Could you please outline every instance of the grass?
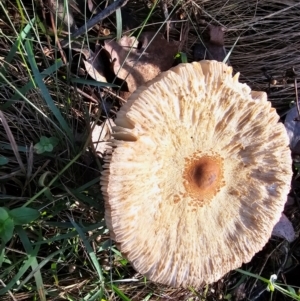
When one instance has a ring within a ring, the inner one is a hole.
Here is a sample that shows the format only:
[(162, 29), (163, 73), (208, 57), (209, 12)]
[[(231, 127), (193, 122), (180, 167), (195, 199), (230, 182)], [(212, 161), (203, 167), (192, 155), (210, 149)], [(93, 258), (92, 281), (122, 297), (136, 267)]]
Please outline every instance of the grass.
[[(120, 104), (119, 98), (111, 96), (110, 83), (99, 83), (89, 78), (83, 69), (78, 52), (62, 50), (57, 41), (67, 37), (68, 27), (58, 21), (57, 15), (51, 16), (58, 25), (56, 31), (48, 13), (40, 7), (41, 1), (33, 2), (22, 0), (0, 2), (1, 19), (0, 48), (0, 150), (0, 206), (15, 210), (26, 207), (39, 213), (38, 217), (30, 216), (21, 223), (11, 213), (0, 226), (13, 227), (6, 244), (0, 245), (0, 300), (68, 300), (72, 301), (103, 300), (238, 300), (299, 300), (299, 281), (292, 277), (293, 271), (299, 271), (298, 261), (300, 256), (299, 238), (291, 245), (284, 245), (280, 239), (272, 239), (261, 252), (239, 270), (231, 272), (216, 283), (199, 290), (189, 289), (174, 289), (151, 283), (135, 272), (110, 240), (104, 221), (104, 205), (98, 184), (103, 158), (96, 155), (95, 145), (91, 141), (92, 127), (101, 126), (104, 120), (113, 117)], [(184, 60), (192, 60), (192, 48), (204, 29), (198, 26), (201, 18), (227, 28), (226, 45), (230, 51), (229, 61), (242, 75), (242, 80), (258, 90), (269, 90), (269, 95), (275, 106), (283, 112), (294, 99), (293, 89), (283, 71), (298, 64), (297, 55), (298, 44), (296, 15), (300, 8), (296, 1), (290, 1), (289, 6), (275, 1), (269, 1), (270, 12), (266, 12), (266, 6), (246, 1), (226, 1), (221, 8), (216, 0), (207, 2), (191, 1), (179, 3), (178, 9), (190, 17), (178, 24), (170, 34), (171, 39), (178, 39), (181, 32), (188, 32), (187, 40), (183, 38), (181, 45)], [(166, 26), (160, 3), (147, 9), (142, 1), (133, 1), (127, 5), (130, 13), (134, 12), (137, 24), (129, 33), (138, 33), (143, 29), (157, 30)], [(116, 17), (111, 17), (100, 25), (110, 29), (109, 37), (100, 35), (99, 39), (120, 37), (127, 21), (117, 10)], [(300, 208), (296, 205), (286, 211), (299, 233)], [(94, 43), (94, 37), (98, 34), (95, 29), (79, 40), (90, 48)], [(261, 70), (264, 66), (280, 84), (271, 86)], [(76, 11), (76, 18), (81, 25), (91, 15)], [(278, 274), (278, 281), (269, 280), (273, 274)], [(297, 201), (297, 185), (292, 190)]]

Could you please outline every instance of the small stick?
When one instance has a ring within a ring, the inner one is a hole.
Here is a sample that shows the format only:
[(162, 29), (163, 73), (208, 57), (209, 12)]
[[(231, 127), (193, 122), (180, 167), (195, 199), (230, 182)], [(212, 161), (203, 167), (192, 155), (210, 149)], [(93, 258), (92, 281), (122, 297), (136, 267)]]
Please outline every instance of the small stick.
[[(7, 291), (10, 296), (13, 300), (13, 301), (17, 301), (17, 299), (15, 298), (10, 290)], [(3, 287), (6, 287), (5, 283), (0, 279), (0, 283), (1, 283)]]
[[(119, 0), (114, 2), (105, 9), (99, 13), (94, 17), (88, 21), (82, 26), (78, 29), (70, 36), (70, 40), (72, 40), (87, 32), (89, 30), (95, 25), (102, 20), (106, 18), (116, 11), (118, 9), (126, 5), (129, 0)], [(63, 47), (67, 46), (69, 42), (70, 41), (66, 39), (61, 42), (61, 44)]]
[[(43, 18), (44, 22), (44, 25), (46, 21), (45, 8), (42, 0), (39, 0), (41, 8)], [(50, 38), (48, 34), (46, 34), (47, 41), (49, 50), (50, 54), (51, 52), (51, 48), (52, 50)], [(52, 58), (54, 58), (53, 56), (52, 54)]]
[[(57, 45), (63, 61), (65, 65), (67, 64), (67, 60), (63, 50), (62, 49), (61, 43), (60, 42), (58, 38), (55, 22), (53, 15), (52, 11), (51, 13), (50, 11), (50, 18), (55, 39)], [(51, 5), (50, 0), (49, 1), (49, 5)]]
[(169, 43), (169, 39), (170, 23), (168, 9), (167, 4), (165, 0), (164, 0), (159, 3), (161, 3), (161, 7), (163, 11), (164, 16), (166, 21), (166, 28), (167, 36), (167, 40)]

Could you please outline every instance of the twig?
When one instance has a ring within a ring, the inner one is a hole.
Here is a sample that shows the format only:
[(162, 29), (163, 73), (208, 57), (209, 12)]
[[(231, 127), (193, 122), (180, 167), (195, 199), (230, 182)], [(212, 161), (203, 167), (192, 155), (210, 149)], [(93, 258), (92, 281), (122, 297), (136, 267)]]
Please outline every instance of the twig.
[(62, 47), (64, 47), (68, 45), (69, 41), (74, 39), (87, 32), (88, 31), (95, 25), (102, 20), (106, 18), (116, 11), (118, 9), (126, 5), (128, 1), (129, 0), (119, 0), (114, 2), (105, 9), (99, 13), (94, 17), (88, 21), (82, 26), (78, 29), (72, 34), (71, 34), (70, 38), (66, 39), (61, 42)]
[(282, 246), (285, 252), (284, 260), (282, 262), (277, 272), (277, 276), (279, 276), (280, 273), (282, 273), (287, 262), (289, 254), (289, 251), (286, 245), (284, 245)]
[(20, 168), (24, 174), (26, 174), (26, 170), (21, 158), (18, 147), (15, 140), (14, 136), (6, 119), (5, 116), (1, 110), (0, 112), (0, 120), (3, 126), (5, 132), (10, 143), (10, 145), (12, 149)]
[[(284, 243), (280, 243), (280, 244), (276, 246), (276, 248), (272, 250), (270, 254), (267, 255), (266, 259), (263, 264), (258, 274), (260, 276), (262, 273), (267, 263), (267, 262), (271, 257), (275, 251), (279, 249), (282, 245)], [(266, 289), (267, 288), (265, 288), (249, 300), (252, 301), (258, 298)], [(249, 295), (250, 297), (252, 294), (252, 292), (258, 281), (258, 279), (256, 278), (250, 290)]]
[[(13, 300), (13, 301), (17, 301), (17, 299), (15, 298), (10, 290), (7, 291), (10, 296)], [(3, 287), (6, 287), (5, 283), (0, 279), (0, 283), (1, 283)]]
[[(51, 10), (50, 14), (50, 18), (53, 30), (54, 36), (55, 36), (55, 40), (57, 45), (63, 61), (65, 65), (67, 64), (67, 60), (63, 50), (62, 49), (61, 43), (60, 42), (58, 38), (55, 22), (53, 15), (53, 13)], [(49, 6), (51, 5), (50, 0), (49, 1)]]
[[(45, 26), (46, 22), (46, 19), (45, 8), (42, 0), (39, 0), (41, 8), (41, 10), (43, 18), (43, 23)], [(51, 53), (51, 49), (52, 49), (51, 45), (50, 36), (47, 34), (46, 33), (46, 37), (48, 45), (49, 52)], [(52, 54), (52, 58), (54, 58), (53, 56)]]
[(166, 22), (166, 28), (167, 36), (167, 40), (169, 43), (169, 39), (170, 23), (168, 9), (168, 8), (167, 4), (165, 0), (164, 0), (160, 2)]

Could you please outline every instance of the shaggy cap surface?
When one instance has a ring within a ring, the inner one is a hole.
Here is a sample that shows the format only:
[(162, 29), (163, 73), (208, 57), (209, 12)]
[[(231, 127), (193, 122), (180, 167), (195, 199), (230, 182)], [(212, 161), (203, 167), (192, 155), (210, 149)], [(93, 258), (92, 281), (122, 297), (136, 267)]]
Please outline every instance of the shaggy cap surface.
[(238, 82), (238, 75), (232, 77), (232, 67), (213, 61), (203, 61), (190, 64), (182, 64), (160, 75), (145, 86), (138, 88), (117, 114), (112, 143), (114, 150), (111, 156), (106, 157), (105, 169), (102, 174), (101, 183), (106, 203), (106, 221), (112, 237), (117, 243), (121, 251), (137, 271), (154, 281), (176, 287), (199, 286), (216, 281), (231, 270), (250, 260), (267, 242), (274, 226), (279, 219), (289, 190), (292, 173), (288, 138), (284, 126), (278, 122), (279, 117), (262, 92), (252, 92), (248, 86)]

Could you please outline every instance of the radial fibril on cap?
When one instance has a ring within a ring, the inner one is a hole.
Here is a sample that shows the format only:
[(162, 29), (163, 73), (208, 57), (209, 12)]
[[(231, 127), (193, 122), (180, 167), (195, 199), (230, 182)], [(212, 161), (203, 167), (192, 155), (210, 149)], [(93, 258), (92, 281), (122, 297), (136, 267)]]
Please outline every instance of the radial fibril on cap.
[(154, 281), (173, 286), (198, 286), (216, 281), (229, 271), (248, 261), (264, 246), (271, 234), (273, 227), (280, 217), (289, 189), (291, 177), (291, 159), (286, 132), (282, 124), (278, 123), (279, 117), (266, 99), (265, 94), (253, 93), (247, 85), (238, 82), (238, 76), (232, 77), (232, 69), (224, 64), (211, 61), (203, 61), (198, 63), (182, 64), (160, 75), (153, 81), (137, 89), (117, 114), (113, 144), (114, 148), (113, 155), (107, 158), (101, 181), (106, 204), (106, 221), (112, 237), (136, 270)]

